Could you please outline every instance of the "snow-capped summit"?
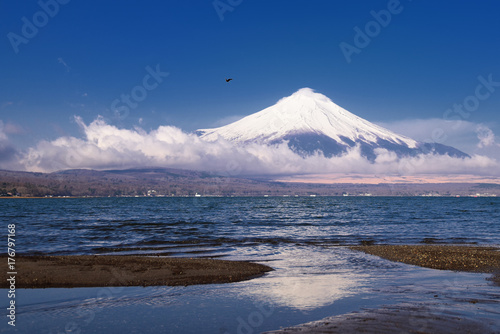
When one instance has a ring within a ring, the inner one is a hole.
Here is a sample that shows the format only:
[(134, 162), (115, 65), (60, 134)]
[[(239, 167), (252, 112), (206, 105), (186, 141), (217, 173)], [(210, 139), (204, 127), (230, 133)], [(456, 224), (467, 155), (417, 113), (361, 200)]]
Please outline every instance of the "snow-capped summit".
[(374, 158), (374, 149), (380, 147), (393, 151), (400, 155), (413, 155), (419, 152), (432, 150), (437, 153), (458, 156), (467, 156), (466, 154), (450, 147), (438, 144), (424, 144), (376, 125), (351, 113), (337, 105), (324, 95), (315, 92), (309, 88), (302, 88), (290, 96), (281, 99), (276, 104), (261, 111), (248, 116), (228, 125), (213, 129), (202, 129), (197, 131), (201, 138), (208, 141), (214, 141), (220, 138), (237, 143), (251, 143), (274, 144), (287, 141), (290, 148), (306, 156), (320, 150), (325, 156), (337, 155), (356, 145), (360, 145), (362, 153), (369, 158)]

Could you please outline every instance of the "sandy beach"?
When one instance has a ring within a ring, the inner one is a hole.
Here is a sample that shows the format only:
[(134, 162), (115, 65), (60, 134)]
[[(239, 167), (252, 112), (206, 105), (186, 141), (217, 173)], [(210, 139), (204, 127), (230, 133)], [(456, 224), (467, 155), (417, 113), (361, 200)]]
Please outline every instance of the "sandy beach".
[[(156, 286), (167, 285), (171, 286), (236, 282), (253, 278), (260, 276), (273, 269), (267, 266), (249, 262), (183, 258), (169, 258), (130, 256), (20, 256), (16, 258), (17, 271), (16, 288), (56, 288), (118, 286)], [(7, 288), (7, 280), (0, 283), (0, 288)], [(4, 256), (3, 261), (8, 262)]]

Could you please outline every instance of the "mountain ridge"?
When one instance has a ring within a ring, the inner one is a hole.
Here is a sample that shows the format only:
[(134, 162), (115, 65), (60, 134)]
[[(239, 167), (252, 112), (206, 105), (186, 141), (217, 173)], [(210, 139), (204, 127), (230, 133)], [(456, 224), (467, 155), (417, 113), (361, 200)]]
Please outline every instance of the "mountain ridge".
[(312, 195), (325, 196), (360, 195), (365, 196), (369, 193), (374, 196), (418, 196), (422, 195), (469, 196), (479, 193), (500, 196), (500, 184), (472, 183), (398, 183), (358, 184), (348, 183), (328, 184), (259, 180), (240, 177), (223, 176), (206, 172), (158, 167), (141, 168), (118, 170), (103, 170), (81, 169), (67, 170), (49, 173), (0, 170), (0, 198), (30, 197), (180, 197), (213, 196), (217, 197), (236, 196), (308, 196)]

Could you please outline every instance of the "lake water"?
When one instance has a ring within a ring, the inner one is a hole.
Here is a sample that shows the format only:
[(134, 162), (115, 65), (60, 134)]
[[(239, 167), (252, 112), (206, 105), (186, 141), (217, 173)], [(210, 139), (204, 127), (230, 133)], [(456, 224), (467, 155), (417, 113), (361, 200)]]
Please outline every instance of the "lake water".
[[(16, 223), (18, 254), (150, 254), (168, 256), (214, 257), (232, 260), (249, 260), (269, 265), (275, 269), (261, 278), (232, 284), (179, 287), (80, 288), (66, 289), (18, 290), (17, 327), (12, 329), (5, 318), (0, 327), (1, 332), (43, 333), (257, 333), (368, 308), (401, 303), (429, 305), (441, 312), (482, 320), (500, 331), (500, 288), (485, 280), (489, 275), (432, 270), (392, 262), (349, 250), (345, 246), (359, 244), (364, 241), (383, 244), (409, 244), (430, 243), (500, 245), (500, 198), (347, 197), (225, 198), (199, 198), (6, 199), (0, 201), (0, 220), (6, 225)], [(0, 305), (7, 307), (7, 290), (1, 290)]]

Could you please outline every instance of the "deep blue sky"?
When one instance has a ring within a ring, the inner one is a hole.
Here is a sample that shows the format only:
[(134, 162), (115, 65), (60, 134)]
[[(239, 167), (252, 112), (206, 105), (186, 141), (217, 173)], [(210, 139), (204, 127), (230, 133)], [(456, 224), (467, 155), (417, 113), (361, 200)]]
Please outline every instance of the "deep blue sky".
[[(388, 1), (306, 1), (232, 0), (232, 11), (225, 11), (222, 21), (211, 0), (201, 1), (113, 1), (73, 0), (59, 7), (59, 12), (41, 27), (36, 35), (26, 39), (27, 44), (19, 44), (17, 54), (9, 39), (9, 32), (22, 36), (23, 18), (44, 20), (37, 1), (1, 0), (0, 5), (0, 121), (9, 125), (8, 138), (20, 148), (31, 146), (42, 138), (51, 140), (66, 134), (79, 135), (79, 128), (72, 118), (77, 114), (88, 124), (101, 114), (112, 125), (128, 128), (138, 125), (147, 130), (163, 125), (174, 125), (187, 131), (220, 125), (222, 120), (259, 111), (302, 87), (311, 87), (352, 112), (371, 121), (388, 123), (411, 119), (442, 119), (444, 111), (474, 94), (479, 75), (500, 82), (500, 3), (496, 1), (447, 1), (403, 0), (388, 24), (348, 63), (339, 47), (341, 41), (354, 46), (355, 26), (362, 28), (374, 19), (370, 12), (388, 9)], [(110, 106), (114, 100), (142, 85), (148, 66), (155, 69), (158, 64), (161, 71), (170, 73), (126, 117), (117, 119)], [(497, 132), (500, 121), (500, 86), (466, 118), (472, 123), (484, 123)], [(235, 79), (229, 83), (224, 82), (227, 76)]]

